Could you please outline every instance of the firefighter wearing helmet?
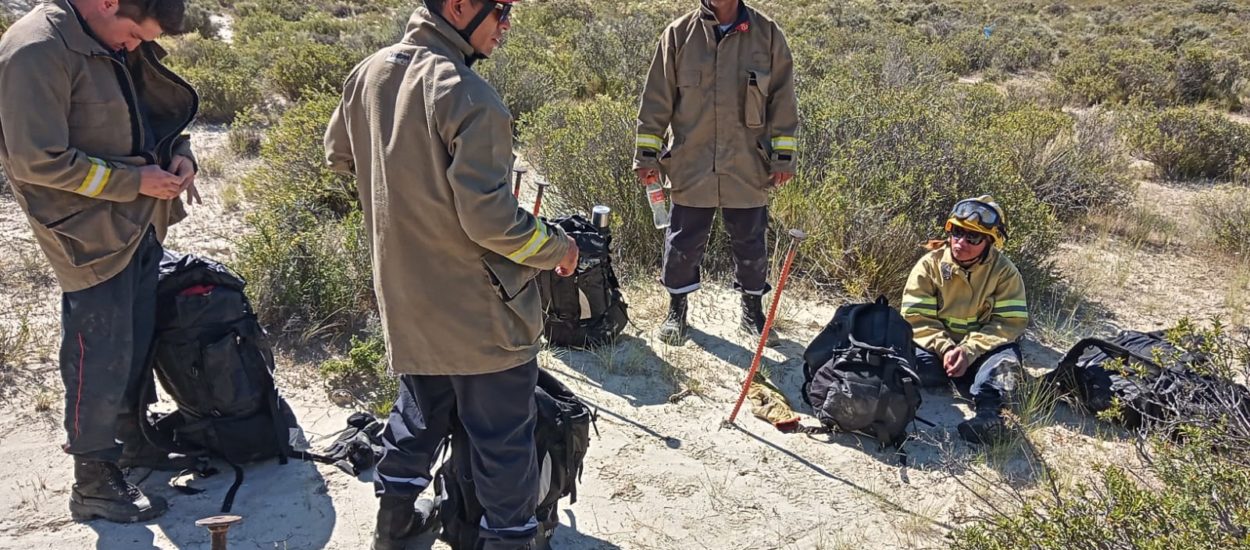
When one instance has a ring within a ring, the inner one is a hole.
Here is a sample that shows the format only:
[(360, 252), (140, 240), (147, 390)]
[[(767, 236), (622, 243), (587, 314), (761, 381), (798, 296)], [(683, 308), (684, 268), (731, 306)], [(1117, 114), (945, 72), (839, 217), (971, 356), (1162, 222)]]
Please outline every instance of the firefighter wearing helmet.
[(408, 539), (432, 526), (433, 501), (416, 497), (432, 483), (431, 472), (440, 444), (453, 428), (472, 453), (458, 453), (458, 470), (472, 478), (483, 511), (475, 547), (490, 550), (530, 549), (540, 535), (535, 510), (540, 490), (540, 471), (535, 452), (535, 393), (542, 314), (537, 286), (529, 283), (541, 269), (568, 276), (577, 266), (577, 246), (563, 232), (520, 209), (507, 184), (512, 162), (511, 115), (496, 91), (470, 68), (475, 61), (491, 55), (510, 27), (511, 0), (427, 0), (413, 12), (402, 40), (367, 57), (347, 76), (342, 101), (332, 116), (325, 139), (328, 166), (356, 178), (372, 255), (373, 274), (390, 369), (399, 375), (399, 395), (382, 435), (384, 453), (377, 465), (375, 483), (379, 504), (373, 548), (402, 549)]
[(1005, 438), (1008, 433), (1000, 412), (1008, 404), (1020, 374), (1022, 360), (1018, 343), (1029, 322), (1024, 283), (1019, 271), (1001, 250), (1008, 235), (1004, 211), (991, 196), (984, 195), (956, 202), (945, 224), (946, 239), (930, 243), (930, 251), (913, 267), (906, 285), (901, 306), (902, 314), (913, 327), (917, 361), (916, 369), (923, 385), (936, 386), (953, 383), (962, 395), (971, 395), (976, 415), (958, 426), (960, 437), (974, 443), (991, 443)]

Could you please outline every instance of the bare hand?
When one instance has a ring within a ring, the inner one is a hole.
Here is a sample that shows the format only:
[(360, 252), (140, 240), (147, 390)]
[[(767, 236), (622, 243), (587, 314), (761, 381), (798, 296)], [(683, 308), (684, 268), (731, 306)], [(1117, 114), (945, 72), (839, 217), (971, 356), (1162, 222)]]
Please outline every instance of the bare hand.
[(195, 179), (196, 173), (194, 167), (194, 163), (188, 158), (182, 155), (178, 155), (174, 157), (170, 167), (170, 171), (179, 177), (183, 179), (180, 192), (186, 192), (186, 202), (189, 204), (202, 204), (202, 200), (195, 185)]
[(771, 185), (775, 188), (779, 188), (783, 186), (793, 178), (794, 173), (790, 172), (779, 172), (771, 174)]
[(654, 168), (638, 168), (635, 170), (641, 184), (648, 185), (659, 182), (659, 171)]
[(969, 365), (968, 357), (965, 350), (960, 347), (955, 347), (944, 354), (944, 368), (948, 376), (952, 378), (957, 378), (964, 375)]
[(171, 173), (167, 172), (156, 165), (147, 165), (139, 168), (141, 180), (139, 194), (163, 200), (169, 200), (178, 196), (183, 190), (183, 178)]
[(571, 237), (566, 237), (569, 245), (565, 255), (557, 266), (555, 270), (556, 275), (563, 277), (570, 277), (575, 271), (578, 263), (579, 255), (579, 251), (575, 240)]

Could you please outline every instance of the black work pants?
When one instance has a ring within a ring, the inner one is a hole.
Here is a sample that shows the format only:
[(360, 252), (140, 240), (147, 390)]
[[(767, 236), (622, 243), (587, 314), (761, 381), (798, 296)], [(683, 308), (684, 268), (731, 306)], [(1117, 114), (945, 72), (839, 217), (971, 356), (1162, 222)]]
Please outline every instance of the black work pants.
[[(671, 222), (666, 234), (661, 283), (671, 294), (680, 295), (695, 291), (701, 286), (700, 265), (707, 248), (715, 213), (719, 209), (688, 207), (674, 204), (671, 213)], [(762, 295), (770, 289), (767, 280), (769, 266), (766, 239), (768, 224), (768, 207), (741, 209), (719, 208), (731, 243), (731, 250), (735, 267), (735, 289), (746, 294)]]

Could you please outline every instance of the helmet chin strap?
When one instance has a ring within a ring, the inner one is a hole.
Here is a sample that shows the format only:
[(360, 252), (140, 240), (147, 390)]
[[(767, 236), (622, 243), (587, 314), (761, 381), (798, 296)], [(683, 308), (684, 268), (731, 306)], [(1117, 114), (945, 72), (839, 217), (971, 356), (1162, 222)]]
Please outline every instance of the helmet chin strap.
[[(471, 36), (477, 29), (494, 10), (496, 2), (492, 0), (483, 0), (483, 7), (468, 24), (464, 29), (456, 29), (465, 41), (472, 45)], [(469, 59), (470, 65), (474, 61), (488, 58), (488, 57), (475, 49), (473, 54)]]

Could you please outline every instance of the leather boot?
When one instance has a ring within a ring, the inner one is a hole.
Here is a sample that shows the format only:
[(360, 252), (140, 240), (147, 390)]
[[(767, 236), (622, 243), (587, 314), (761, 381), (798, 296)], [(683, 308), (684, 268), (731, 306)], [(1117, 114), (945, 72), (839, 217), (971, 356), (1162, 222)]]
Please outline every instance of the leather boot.
[(974, 417), (959, 424), (957, 429), (961, 437), (968, 442), (976, 444), (993, 444), (1009, 440), (1012, 435), (1002, 416), (1003, 401), (998, 395), (992, 396), (978, 396), (975, 402), (976, 413)]
[(437, 519), (434, 502), (429, 499), (418, 499), (411, 497), (380, 496), (379, 507), (372, 550), (403, 550), (409, 539), (425, 532), (433, 528)]
[[(762, 308), (762, 296), (757, 295), (743, 294), (740, 327), (742, 331), (758, 339), (762, 333), (766, 322), (766, 317)], [(770, 330), (766, 342), (767, 346), (772, 347), (778, 345), (778, 339), (774, 330)]]
[(126, 481), (123, 474), (116, 464), (76, 458), (74, 466), (75, 482), (72, 489), (70, 505), (71, 516), (77, 521), (88, 521), (95, 518), (102, 518), (113, 522), (124, 523), (147, 521), (164, 514), (168, 508), (167, 502), (159, 496), (147, 496), (136, 486)]
[(684, 344), (687, 334), (687, 315), (688, 303), (686, 294), (672, 294), (669, 309), (666, 319), (659, 330), (659, 337), (665, 344), (676, 346)]

